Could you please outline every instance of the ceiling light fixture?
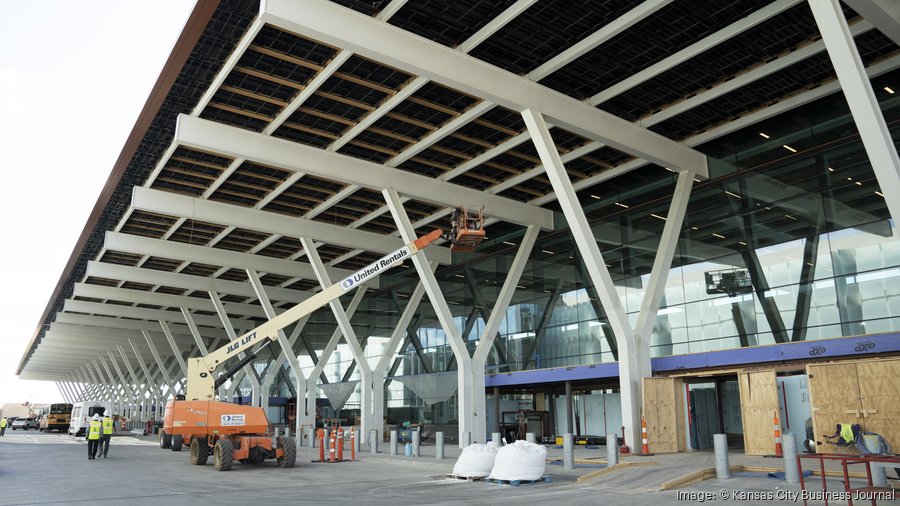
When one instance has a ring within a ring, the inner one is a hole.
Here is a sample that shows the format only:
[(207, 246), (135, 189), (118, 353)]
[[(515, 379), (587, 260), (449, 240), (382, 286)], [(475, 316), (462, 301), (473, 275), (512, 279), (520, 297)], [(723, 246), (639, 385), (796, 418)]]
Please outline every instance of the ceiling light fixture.
[(797, 150), (788, 145), (784, 144), (786, 145), (783, 145), (784, 148), (792, 152), (792, 153), (796, 153), (797, 151)]
[(770, 136), (765, 133), (761, 132), (760, 131), (759, 135), (764, 138), (766, 139), (770, 139)]
[(629, 206), (625, 204), (619, 202), (615, 202), (615, 205), (625, 208), (629, 208)]
[(725, 239), (725, 236), (722, 235), (717, 233), (712, 233), (712, 235), (721, 239)]
[(895, 93), (893, 89), (885, 85), (884, 90), (890, 94), (894, 94)]
[(661, 220), (666, 221), (666, 218), (656, 214), (651, 213), (651, 216)]

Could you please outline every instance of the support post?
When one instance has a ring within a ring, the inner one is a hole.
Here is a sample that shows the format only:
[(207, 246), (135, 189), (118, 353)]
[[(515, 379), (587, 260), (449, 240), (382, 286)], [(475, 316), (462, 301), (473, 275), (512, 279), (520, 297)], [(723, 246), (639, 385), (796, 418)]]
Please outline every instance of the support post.
[(726, 479), (730, 478), (730, 471), (728, 451), (727, 440), (727, 434), (714, 434), (714, 444), (716, 475), (717, 479)]
[(438, 460), (442, 460), (444, 457), (444, 432), (438, 431), (435, 435), (435, 458)]

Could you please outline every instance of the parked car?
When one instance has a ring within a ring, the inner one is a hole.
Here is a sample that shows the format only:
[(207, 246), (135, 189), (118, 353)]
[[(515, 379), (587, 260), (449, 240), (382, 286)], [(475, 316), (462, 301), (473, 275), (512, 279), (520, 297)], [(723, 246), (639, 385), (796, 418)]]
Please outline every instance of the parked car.
[(21, 429), (25, 430), (32, 429), (39, 429), (39, 420), (33, 417), (31, 418), (19, 417), (13, 420), (11, 425), (13, 430)]

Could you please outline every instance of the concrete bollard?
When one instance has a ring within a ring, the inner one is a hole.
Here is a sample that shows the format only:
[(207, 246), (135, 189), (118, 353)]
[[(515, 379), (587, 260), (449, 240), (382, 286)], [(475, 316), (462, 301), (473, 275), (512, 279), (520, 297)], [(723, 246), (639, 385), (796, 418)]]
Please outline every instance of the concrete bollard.
[(443, 432), (436, 432), (435, 437), (435, 456), (438, 461), (444, 458), (444, 436)]
[(378, 433), (377, 429), (371, 429), (369, 438), (371, 454), (378, 454)]
[(569, 470), (574, 468), (574, 439), (572, 433), (566, 433), (564, 436), (563, 451), (564, 449), (564, 469)]
[(285, 437), (290, 437), (290, 435), (291, 431), (289, 426), (286, 426), (284, 432)]
[(398, 455), (398, 431), (393, 429), (390, 433), (390, 455), (394, 456)]
[(608, 434), (606, 439), (607, 455), (607, 468), (613, 467), (618, 464), (618, 451), (617, 436), (614, 432), (613, 434)]
[(361, 439), (361, 429), (357, 428), (351, 428), (354, 432), (355, 438), (354, 436), (355, 444), (355, 450), (357, 454), (360, 453), (361, 445), (362, 444)]
[(726, 479), (730, 478), (730, 470), (728, 454), (727, 436), (724, 434), (714, 434), (714, 444), (716, 467), (716, 475), (717, 479)]
[(495, 446), (499, 448), (502, 444), (501, 437), (501, 433), (499, 432), (493, 432), (491, 438), (492, 441)]
[(420, 431), (416, 430), (411, 432), (412, 443), (413, 449), (413, 457), (420, 457)]
[(530, 443), (536, 443), (536, 437), (534, 433), (527, 433), (526, 436), (526, 441)]
[(782, 435), (783, 461), (786, 484), (795, 484), (799, 483), (799, 472), (797, 458), (796, 434), (786, 433)]
[(310, 448), (315, 448), (316, 446), (316, 428), (313, 426), (309, 428), (308, 447)]
[(467, 447), (472, 444), (471, 443), (471, 432), (464, 432), (461, 434), (462, 438), (462, 444), (463, 448)]

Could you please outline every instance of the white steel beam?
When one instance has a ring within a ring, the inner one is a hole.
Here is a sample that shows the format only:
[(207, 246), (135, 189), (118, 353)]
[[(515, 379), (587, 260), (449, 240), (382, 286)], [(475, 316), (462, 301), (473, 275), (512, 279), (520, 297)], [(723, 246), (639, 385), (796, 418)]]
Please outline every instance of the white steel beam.
[(588, 222), (582, 209), (543, 117), (535, 111), (525, 110), (523, 117), (540, 156), (576, 243), (592, 281), (596, 288), (616, 340), (619, 352), (619, 370), (622, 410), (622, 419), (630, 445), (639, 443), (641, 400), (641, 378), (635, 355), (640, 352), (635, 346), (632, 330), (624, 308)]
[[(71, 300), (65, 300), (64, 311), (143, 319), (149, 320), (183, 321), (182, 315), (178, 312), (111, 304)], [(216, 317), (204, 315), (195, 315), (196, 321), (201, 325), (218, 328), (220, 323)], [(248, 326), (252, 328), (253, 322), (249, 320), (240, 320), (238, 326)]]
[[(278, 344), (281, 345), (281, 353), (287, 360), (294, 374), (297, 378), (297, 402), (300, 403), (301, 395), (306, 393), (306, 379), (303, 375), (303, 371), (300, 367), (300, 363), (297, 359), (292, 346), (286, 335), (284, 335), (284, 329), (278, 329)], [(253, 288), (256, 292), (256, 297), (266, 313), (266, 315), (270, 320), (276, 317), (275, 309), (269, 301), (269, 297), (265, 292), (269, 289), (263, 285), (259, 278), (259, 275), (252, 269), (247, 269), (247, 275)], [(260, 394), (266, 397), (266, 405), (268, 401), (269, 392), (263, 389)]]
[[(131, 365), (129, 360), (125, 353), (124, 348), (119, 344), (117, 348), (122, 358), (123, 363), (129, 373), (129, 376), (140, 394), (142, 401), (145, 397), (143, 392), (149, 392), (151, 396), (153, 392), (150, 381), (141, 382)], [(144, 386), (143, 390), (141, 388), (142, 382)]]
[[(260, 272), (307, 279), (314, 279), (314, 272), (308, 263), (222, 249), (151, 238), (117, 232), (107, 231), (105, 239), (105, 248), (113, 251), (168, 258), (238, 269), (253, 269)], [(351, 275), (353, 271), (329, 267), (333, 277), (342, 278)]]
[(407, 330), (418, 307), (425, 293), (424, 284), (420, 281), (409, 298), (406, 306), (396, 324), (389, 340), (373, 372), (373, 424), (378, 434), (382, 434), (384, 429), (384, 414), (385, 408), (384, 389), (385, 377), (395, 354), (407, 335)]
[[(550, 231), (553, 227), (551, 211), (503, 197), (485, 194), (480, 191), (402, 170), (296, 143), (288, 140), (270, 137), (238, 128), (185, 115), (179, 115), (174, 142), (187, 147), (220, 153), (229, 156), (239, 156), (258, 163), (301, 172), (377, 190), (387, 187), (425, 202), (453, 207), (462, 202), (482, 202), (490, 211), (492, 215), (507, 221), (525, 225), (536, 224)], [(295, 227), (292, 235), (303, 235)]]
[[(152, 385), (156, 388), (155, 395), (157, 398), (160, 388), (157, 381), (150, 372), (144, 360), (143, 356), (139, 350), (135, 340), (129, 339), (129, 344), (144, 375), (147, 381), (148, 385)], [(172, 385), (167, 380), (166, 385), (170, 391), (172, 389)], [(163, 381), (165, 381), (165, 376), (163, 373)], [(160, 371), (161, 375), (162, 371)]]
[(890, 132), (887, 126), (858, 51), (849, 30), (840, 2), (836, 0), (808, 0), (853, 117), (891, 216), (896, 223), (900, 218), (900, 160)]
[(152, 355), (166, 383), (169, 387), (170, 391), (174, 392), (173, 388), (175, 383), (169, 375), (168, 371), (157, 350), (149, 335), (149, 332), (144, 331), (144, 336)]
[(503, 285), (492, 308), (479, 340), (472, 358), (474, 421), (473, 433), (479, 438), (486, 438), (487, 434), (485, 383), (485, 368), (488, 356), (492, 348), (500, 326), (506, 317), (508, 307), (538, 237), (540, 230), (533, 226), (529, 226), (526, 230), (510, 267)]
[[(94, 261), (88, 261), (86, 276), (102, 277), (155, 285), (162, 285), (190, 290), (206, 291), (211, 290), (221, 293), (236, 295), (251, 298), (256, 296), (246, 283), (217, 279), (206, 277), (161, 271)], [(279, 301), (296, 303), (308, 298), (311, 294), (295, 290), (273, 287), (270, 296)]]
[[(280, 214), (184, 196), (162, 191), (136, 187), (133, 192), (132, 207), (143, 211), (188, 217), (195, 220), (224, 225), (231, 225), (267, 233), (293, 237), (301, 236), (313, 238), (317, 241), (349, 248), (356, 248), (364, 244), (366, 250), (379, 253), (390, 253), (403, 245), (397, 238), (374, 233), (333, 226), (324, 223), (286, 216)], [(437, 249), (436, 258), (444, 264), (450, 264), (450, 253), (447, 248), (429, 247), (429, 254)], [(232, 293), (224, 290), (216, 290), (220, 293)]]
[(534, 109), (544, 111), (555, 124), (575, 133), (600, 141), (620, 150), (673, 169), (698, 171), (701, 166), (705, 174), (705, 156), (693, 150), (596, 108), (487, 63), (385, 23), (322, 0), (269, 0), (264, 5), (260, 15), (269, 23), (354, 52), (514, 110)]
[[(192, 310), (215, 311), (214, 304), (202, 298), (174, 295), (165, 293), (153, 292), (82, 283), (75, 283), (73, 291), (73, 297), (83, 297), (104, 299), (142, 304), (175, 307), (185, 307)], [(225, 308), (232, 314), (261, 318), (265, 316), (263, 311), (257, 304), (225, 303)]]
[[(372, 399), (372, 371), (359, 340), (339, 299), (334, 299), (329, 304), (330, 308), (342, 333), (360, 372), (361, 395), (360, 399), (361, 407), (361, 428), (362, 434), (368, 434), (373, 422), (371, 405)], [(300, 240), (303, 248), (317, 277), (321, 287), (325, 289), (334, 284), (318, 253), (312, 240), (301, 236)], [(364, 291), (367, 287), (362, 287), (358, 290)]]
[[(473, 431), (475, 423), (474, 418), (472, 376), (472, 360), (437, 280), (424, 255), (420, 254), (412, 258), (416, 270), (425, 287), (426, 292), (452, 350), (457, 362), (458, 400), (459, 444), (461, 448), (464, 440), (463, 434)], [(402, 204), (399, 194), (394, 189), (384, 189), (382, 193), (402, 237), (406, 243), (416, 239), (415, 232)]]
[[(222, 302), (218, 294), (213, 291), (209, 291), (208, 294), (222, 325), (224, 328), (228, 337), (228, 342), (233, 341), (238, 337), (228, 313), (226, 307)], [(261, 391), (259, 379), (252, 363), (246, 365), (242, 370), (249, 380), (251, 384), (251, 388), (254, 393), (253, 398), (258, 398), (255, 393)], [(238, 354), (238, 359), (242, 359), (247, 355), (243, 351)], [(232, 382), (240, 382), (243, 378), (235, 377)], [(266, 312), (260, 307), (265, 318)], [(226, 390), (226, 401), (229, 394)]]
[(846, 4), (859, 14), (872, 23), (885, 35), (891, 39), (895, 44), (900, 45), (900, 3), (895, 0), (845, 0)]
[[(318, 379), (328, 362), (342, 335), (341, 326), (335, 327), (335, 329), (307, 379), (306, 420), (307, 425), (314, 426), (315, 405), (317, 393), (317, 383)], [(367, 292), (366, 287), (362, 285), (353, 296), (345, 311), (349, 318), (352, 318), (359, 305)], [(309, 353), (311, 357), (313, 353)]]
[(168, 325), (166, 321), (163, 320), (159, 320), (159, 324), (163, 331), (172, 350), (173, 354), (181, 368), (182, 375), (186, 376), (187, 372), (187, 365)]

